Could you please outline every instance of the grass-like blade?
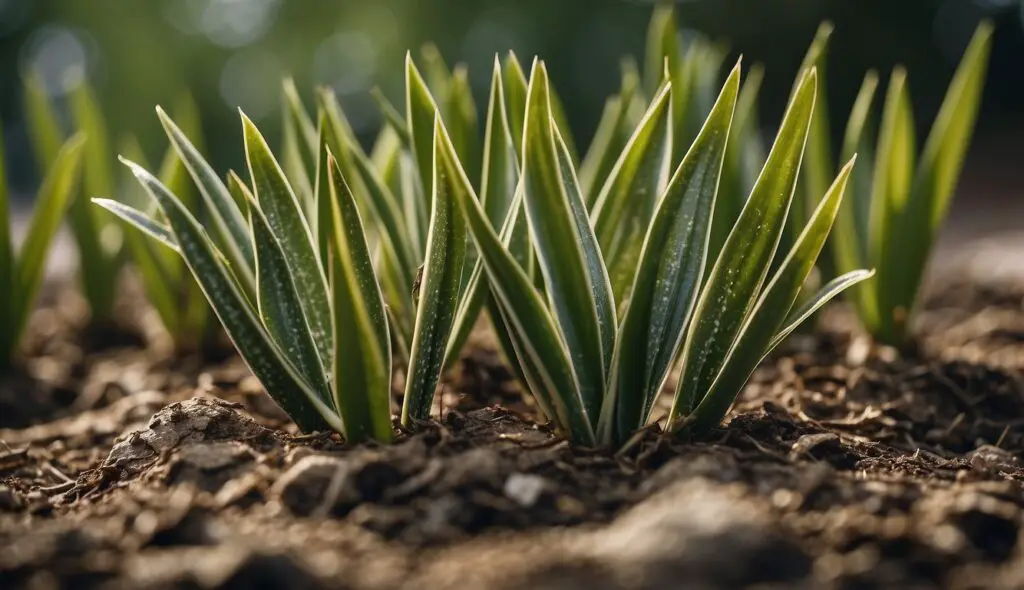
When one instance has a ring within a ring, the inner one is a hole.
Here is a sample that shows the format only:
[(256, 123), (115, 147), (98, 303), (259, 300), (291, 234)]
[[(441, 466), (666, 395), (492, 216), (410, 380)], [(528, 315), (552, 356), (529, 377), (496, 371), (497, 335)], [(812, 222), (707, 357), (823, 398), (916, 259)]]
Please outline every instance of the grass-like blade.
[(209, 220), (215, 231), (211, 238), (219, 250), (223, 252), (229, 261), (234, 275), (238, 277), (243, 291), (250, 300), (255, 300), (256, 293), (254, 267), (254, 255), (246, 221), (238, 205), (233, 199), (224, 183), (184, 133), (161, 108), (157, 106), (157, 113), (168, 137), (194, 181), (202, 198), (201, 216)]
[(573, 361), (573, 365), (588, 415), (595, 419), (599, 414), (604, 392), (604, 383), (615, 339), (616, 323), (612, 292), (604, 263), (583, 202), (571, 163), (558, 139), (558, 134), (549, 105), (548, 79), (544, 65), (536, 61), (530, 79), (523, 151), (523, 177), (527, 215), (551, 307)]
[(861, 236), (867, 236), (867, 213), (870, 209), (870, 189), (872, 164), (869, 125), (872, 104), (878, 85), (878, 75), (873, 71), (866, 74), (850, 113), (844, 133), (841, 156), (846, 162), (858, 154), (862, 163), (853, 170), (848, 183), (849, 196), (845, 198), (837, 217), (830, 242), (837, 270), (844, 273), (864, 265), (868, 259), (867, 245)]
[[(818, 201), (826, 192), (833, 175), (835, 167), (832, 153), (826, 67), (829, 42), (834, 29), (832, 22), (826, 21), (820, 24), (800, 67), (801, 73), (815, 67), (819, 80), (816, 100), (803, 161), (801, 168), (800, 190), (803, 194), (794, 201), (792, 213), (789, 217), (794, 239), (817, 206)], [(822, 263), (831, 266), (831, 260), (823, 258)]]
[(688, 415), (708, 390), (720, 369), (735, 338), (752, 309), (770, 268), (784, 227), (788, 210), (792, 200), (815, 98), (816, 72), (812, 70), (805, 74), (789, 106), (763, 170), (752, 192), (709, 275), (695, 309), (683, 349), (683, 372), (676, 391), (672, 415)]
[(115, 279), (120, 264), (117, 256), (121, 241), (121, 236), (118, 228), (110, 226), (109, 219), (103, 210), (93, 207), (88, 199), (92, 196), (113, 194), (111, 150), (105, 122), (92, 89), (83, 82), (70, 93), (70, 104), (74, 127), (86, 137), (87, 143), (83, 154), (81, 190), (82, 196), (74, 200), (68, 209), (68, 222), (75, 236), (81, 262), (81, 278), (84, 295), (89, 303), (93, 321), (104, 322), (111, 321), (118, 283)]
[(730, 129), (739, 91), (740, 68), (738, 63), (729, 76), (701, 131), (672, 177), (647, 232), (633, 282), (632, 296), (624, 313), (613, 361), (613, 372), (599, 430), (602, 442), (621, 441), (646, 424), (655, 401), (678, 353), (703, 277), (710, 226)]
[[(458, 159), (450, 137), (439, 117), (435, 120), (434, 139), (434, 166), (432, 196), (432, 213), (410, 357), (402, 415), (402, 424), (409, 425), (413, 419), (424, 419), (428, 417), (435, 390), (445, 359), (448, 343), (458, 306), (467, 248), (467, 228), (463, 213), (455, 204), (457, 199), (477, 199)], [(470, 196), (459, 196), (465, 192)]]
[(522, 154), (523, 133), (525, 125), (525, 120), (528, 80), (520, 62), (513, 52), (509, 52), (503, 62), (503, 84), (506, 94), (506, 98), (509, 126), (517, 154)]
[(383, 299), (375, 277), (363, 226), (354, 199), (333, 155), (328, 154), (328, 165), (332, 211), (331, 270), (330, 275), (333, 299), (334, 363), (332, 367), (335, 405), (345, 420), (344, 432), (348, 441), (359, 441), (372, 438), (384, 442), (390, 441), (393, 435), (391, 427), (391, 348)]
[(77, 133), (61, 147), (44, 178), (36, 201), (33, 215), (19, 253), (11, 269), (11, 283), (7, 285), (10, 297), (6, 312), (11, 314), (10, 329), (0, 337), (0, 359), (6, 361), (15, 349), (25, 326), (30, 308), (40, 287), (44, 275), (46, 256), (53, 239), (77, 188), (83, 147), (85, 138)]
[[(853, 163), (851, 160), (842, 170), (819, 204), (772, 279), (758, 299), (753, 311), (746, 320), (704, 399), (698, 404), (693, 414), (693, 428), (699, 433), (717, 425), (725, 415), (740, 389), (756, 366), (770, 350), (770, 344), (785, 324), (786, 318), (796, 301), (826, 241), (840, 206)], [(670, 422), (678, 415), (671, 414)]]
[(316, 393), (301, 377), (281, 353), (254, 314), (242, 292), (210, 240), (196, 219), (162, 183), (142, 168), (125, 160), (143, 186), (157, 202), (177, 240), (183, 257), (193, 275), (199, 283), (230, 338), (246, 363), (274, 400), (287, 412), (303, 431), (307, 432), (332, 428), (339, 430), (343, 427), (334, 410), (324, 404)]
[(266, 142), (251, 120), (242, 114), (246, 152), (255, 195), (261, 209), (266, 216), (271, 231), (279, 243), (296, 289), (301, 294), (300, 301), (306, 321), (324, 366), (331, 366), (333, 353), (331, 312), (327, 292), (326, 278), (319, 261), (317, 249), (303, 213), (303, 209)]
[(909, 309), (899, 307), (899, 298), (897, 294), (898, 275), (906, 270), (898, 266), (900, 260), (898, 233), (905, 231), (900, 218), (910, 196), (916, 157), (916, 139), (912, 108), (906, 83), (906, 70), (897, 67), (892, 73), (884, 105), (874, 168), (870, 216), (869, 257), (877, 266), (876, 289), (878, 310), (877, 325), (867, 325), (868, 330), (884, 343), (898, 343)]
[(45, 175), (47, 171), (55, 160), (63, 142), (63, 133), (61, 129), (60, 121), (49, 99), (41, 77), (37, 72), (32, 72), (26, 77), (24, 91), (24, 104), (29, 141), (40, 174)]
[(593, 209), (594, 229), (607, 265), (616, 303), (621, 304), (628, 296), (644, 234), (649, 226), (658, 200), (662, 195), (668, 179), (672, 146), (671, 82), (666, 82), (661, 86), (636, 130), (626, 145), (598, 197)]
[(906, 210), (902, 217), (900, 230), (905, 237), (900, 246), (901, 273), (894, 288), (896, 304), (909, 312), (913, 308), (929, 252), (948, 210), (949, 204), (958, 180), (978, 116), (994, 28), (990, 22), (983, 22), (975, 33), (952, 80), (934, 124), (925, 143)]
[[(11, 231), (10, 212), (10, 195), (8, 191), (4, 142), (0, 139), (0, 289), (5, 293), (14, 294), (13, 275), (15, 261)], [(9, 361), (7, 339), (13, 337), (11, 325), (13, 318), (13, 305), (0, 306), (0, 368)], [(3, 137), (3, 128), (0, 124), (0, 138)]]

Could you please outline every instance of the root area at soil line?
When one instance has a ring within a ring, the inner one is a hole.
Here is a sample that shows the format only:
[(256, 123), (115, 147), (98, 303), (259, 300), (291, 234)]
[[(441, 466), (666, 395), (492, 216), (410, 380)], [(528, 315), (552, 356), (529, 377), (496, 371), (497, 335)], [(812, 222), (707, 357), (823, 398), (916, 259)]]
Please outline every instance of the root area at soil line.
[(0, 588), (586, 588), (590, 590), (646, 588), (1024, 587), (1024, 385), (1024, 286), (949, 283), (934, 291), (925, 305), (919, 349), (902, 355), (868, 345), (842, 307), (827, 314), (819, 331), (793, 338), (758, 369), (724, 426), (705, 440), (683, 443), (652, 430), (620, 454), (578, 448), (557, 437), (523, 398), (485, 336), (475, 334), (465, 360), (445, 380), (440, 420), (421, 424), (393, 445), (344, 446), (335, 435), (299, 435), (234, 357), (211, 363), (154, 354), (151, 349), (119, 341), (96, 352), (76, 338), (54, 304), (36, 322), (49, 322), (50, 341), (32, 349), (26, 368), (0, 385)]

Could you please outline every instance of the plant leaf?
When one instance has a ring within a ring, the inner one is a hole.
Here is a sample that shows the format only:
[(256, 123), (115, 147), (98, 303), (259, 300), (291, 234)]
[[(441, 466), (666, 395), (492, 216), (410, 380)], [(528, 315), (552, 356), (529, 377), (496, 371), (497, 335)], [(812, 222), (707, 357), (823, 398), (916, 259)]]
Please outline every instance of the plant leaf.
[[(658, 395), (681, 345), (703, 277), (711, 220), (739, 89), (740, 67), (738, 63), (729, 76), (700, 133), (674, 173), (647, 231), (633, 281), (632, 295), (624, 314), (615, 351), (612, 375), (599, 430), (602, 442), (622, 441), (646, 424)], [(670, 139), (664, 149), (670, 149)]]
[(239, 278), (241, 288), (249, 300), (254, 300), (256, 292), (254, 268), (254, 255), (246, 221), (224, 183), (185, 135), (161, 108), (157, 106), (157, 113), (168, 137), (193, 179), (202, 197), (203, 206), (200, 210), (201, 216), (209, 220), (214, 229), (213, 243), (225, 254), (235, 276)]
[(232, 172), (229, 176), (228, 189), (249, 205), (248, 209), (255, 251), (258, 294), (257, 307), (263, 325), (280, 350), (311, 386), (325, 404), (333, 404), (325, 368), (303, 311), (300, 294), (296, 289), (293, 276), (280, 243), (271, 230), (269, 222), (260, 208), (255, 197), (236, 174)]
[(993, 25), (986, 21), (979, 26), (963, 56), (941, 106), (939, 113), (927, 138), (901, 225), (898, 255), (900, 259), (896, 290), (895, 303), (910, 313), (913, 309), (929, 253), (946, 214), (958, 180), (974, 129), (980, 106), (993, 34)]
[(599, 416), (606, 374), (615, 340), (615, 313), (610, 283), (579, 189), (570, 159), (559, 141), (558, 132), (549, 108), (547, 75), (543, 63), (536, 62), (532, 71), (529, 89), (523, 152), (523, 177), (527, 215), (550, 304), (570, 355), (587, 414), (592, 420)]
[(110, 199), (102, 198), (93, 198), (92, 202), (102, 207), (175, 252), (180, 253), (180, 249), (172, 232), (167, 226), (148, 215), (132, 207)]
[(816, 72), (812, 70), (805, 75), (790, 104), (764, 168), (753, 190), (708, 277), (693, 314), (683, 349), (683, 369), (670, 416), (687, 415), (708, 391), (739, 331), (754, 305), (769, 270), (785, 224), (787, 214), (793, 195), (815, 97)]
[(758, 364), (777, 342), (772, 341), (785, 324), (787, 316), (795, 303), (826, 241), (838, 211), (853, 164), (852, 160), (841, 171), (813, 213), (773, 278), (761, 294), (753, 310), (746, 320), (705, 397), (697, 406), (693, 414), (694, 422), (692, 428), (698, 432), (703, 432), (717, 425), (725, 415), (740, 389)]
[(594, 231), (599, 241), (602, 253), (607, 264), (616, 304), (622, 304), (629, 294), (643, 236), (649, 225), (668, 180), (672, 143), (671, 82), (662, 85), (640, 123), (619, 157), (593, 207)]
[(327, 292), (326, 280), (319, 261), (317, 249), (297, 198), (288, 184), (284, 174), (259, 131), (251, 121), (242, 114), (246, 154), (257, 200), (260, 208), (266, 216), (270, 230), (279, 243), (297, 292), (301, 294), (299, 301), (324, 367), (332, 366), (333, 345), (331, 312)]
[[(6, 165), (2, 125), (0, 125), (0, 291), (8, 293), (9, 300), (13, 298), (14, 288), (14, 274), (15, 260), (11, 232), (10, 209), (10, 197), (7, 186)], [(14, 338), (12, 329), (14, 306), (10, 304), (0, 307), (0, 369), (9, 361), (10, 352), (8, 340)]]
[[(519, 182), (519, 168), (514, 144), (508, 126), (500, 61), (495, 57), (485, 130), (485, 135), (480, 199), (492, 227), (502, 227), (510, 213), (513, 202), (521, 204), (514, 196)], [(472, 257), (474, 265), (466, 264), (471, 270), (464, 297), (458, 311), (446, 355), (445, 367), (451, 366), (457, 359), (462, 347), (473, 328), (481, 308), (488, 298), (486, 281), (480, 261)], [(508, 247), (515, 254), (523, 255), (531, 252), (527, 233), (523, 227), (516, 235), (519, 239)], [(495, 330), (505, 330), (500, 318), (496, 318), (498, 325)], [(525, 226), (525, 220), (521, 220), (519, 226)], [(507, 341), (507, 334), (502, 338)]]
[(313, 390), (299, 375), (277, 348), (254, 314), (235, 280), (203, 229), (189, 211), (154, 176), (135, 164), (123, 159), (144, 187), (157, 202), (177, 239), (183, 257), (193, 275), (199, 283), (230, 338), (246, 363), (274, 400), (287, 412), (303, 431), (309, 432), (329, 428), (342, 429), (341, 421), (333, 410), (324, 404)]
[(288, 180), (304, 208), (304, 212), (311, 227), (315, 226), (316, 204), (314, 196), (314, 186), (318, 153), (317, 130), (309, 114), (303, 105), (293, 79), (287, 77), (283, 82), (283, 138), (281, 164)]
[[(456, 193), (458, 204), (465, 217), (487, 275), (491, 291), (501, 316), (500, 322), (508, 329), (500, 334), (508, 334), (509, 342), (504, 345), (513, 347), (516, 364), (545, 415), (576, 440), (589, 444), (596, 443), (592, 426), (588, 418), (568, 354), (551, 315), (529, 277), (517, 263), (488, 221), (481, 204), (466, 193)], [(512, 205), (512, 216), (507, 225), (511, 229), (515, 224), (515, 215), (521, 205), (517, 202)]]
[(332, 210), (331, 281), (333, 300), (334, 359), (333, 374), (335, 405), (345, 421), (345, 436), (350, 441), (359, 441), (371, 438), (384, 442), (390, 441), (393, 435), (391, 427), (391, 351), (388, 325), (382, 296), (375, 277), (362, 223), (352, 195), (333, 155), (328, 153), (328, 171)]
[(55, 234), (72, 199), (78, 182), (84, 137), (77, 133), (60, 148), (44, 179), (36, 200), (34, 212), (19, 254), (11, 270), (13, 281), (9, 286), (11, 295), (9, 310), (11, 314), (10, 331), (4, 335), (2, 351), (5, 360), (13, 353), (24, 329), (32, 303), (41, 284), (45, 268), (46, 257)]
[[(422, 279), (412, 343), (402, 416), (402, 423), (408, 427), (412, 419), (427, 419), (434, 394), (443, 364), (458, 305), (467, 247), (467, 230), (464, 215), (455, 204), (456, 199), (476, 197), (455, 153), (455, 148), (438, 115), (434, 130), (434, 160), (432, 212)], [(456, 193), (469, 193), (469, 197), (456, 196)]]
[(508, 122), (517, 154), (522, 154), (523, 133), (525, 126), (525, 120), (528, 82), (524, 71), (516, 55), (511, 50), (506, 57), (503, 64), (504, 90), (505, 88), (508, 116)]
[(73, 200), (68, 211), (68, 221), (76, 239), (81, 270), (80, 275), (84, 294), (89, 303), (93, 321), (102, 322), (111, 321), (117, 288), (116, 276), (120, 264), (116, 257), (122, 240), (119, 229), (110, 226), (108, 218), (90, 204), (89, 196), (113, 194), (114, 187), (111, 175), (110, 147), (107, 135), (107, 126), (91, 89), (83, 82), (69, 94), (74, 127), (87, 139), (86, 148), (83, 153), (81, 192), (81, 197)]
[(420, 230), (419, 234), (426, 237), (428, 222), (427, 217), (428, 213), (427, 192), (431, 190), (433, 169), (433, 140), (432, 135), (434, 119), (439, 109), (427, 86), (412, 60), (411, 55), (407, 53), (406, 60), (406, 120), (412, 140), (412, 150), (417, 166), (421, 199), (413, 200), (414, 217), (417, 221)]
[(866, 327), (876, 338), (885, 343), (898, 344), (903, 334), (903, 323), (909, 310), (899, 307), (898, 274), (907, 270), (899, 267), (899, 255), (895, 250), (900, 247), (895, 234), (909, 230), (901, 226), (901, 217), (910, 195), (916, 156), (916, 141), (912, 109), (906, 85), (906, 71), (898, 67), (892, 74), (887, 92), (877, 148), (871, 199), (871, 230), (868, 247), (869, 257), (877, 266), (876, 288), (878, 307), (877, 325)]
[(447, 123), (456, 153), (468, 176), (473, 179), (479, 179), (481, 172), (481, 149), (479, 133), (477, 108), (473, 97), (466, 66), (460, 63), (453, 71), (447, 98)]
[(631, 69), (623, 65), (623, 73), (622, 88), (619, 94), (608, 99), (591, 143), (579, 169), (580, 184), (587, 197), (588, 209), (592, 209), (607, 178), (630, 137), (631, 131), (629, 117), (639, 84), (639, 77), (635, 71), (635, 66)]
[(24, 106), (30, 146), (32, 148), (37, 168), (41, 175), (45, 175), (54, 162), (63, 143), (63, 134), (58, 117), (49, 99), (41, 77), (37, 72), (32, 72), (26, 77), (25, 84)]

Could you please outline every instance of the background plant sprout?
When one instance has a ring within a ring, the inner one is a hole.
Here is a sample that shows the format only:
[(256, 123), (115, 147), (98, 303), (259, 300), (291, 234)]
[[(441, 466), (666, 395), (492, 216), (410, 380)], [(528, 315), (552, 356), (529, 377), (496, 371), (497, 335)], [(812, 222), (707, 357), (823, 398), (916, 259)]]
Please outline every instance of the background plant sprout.
[[(113, 179), (112, 152), (105, 122), (92, 89), (84, 82), (72, 89), (68, 102), (72, 128), (81, 134), (86, 143), (82, 156), (82, 180), (75, 186), (82, 194), (70, 202), (67, 219), (78, 249), (79, 259), (79, 273), (83, 294), (90, 307), (91, 321), (95, 326), (110, 326), (113, 322), (113, 311), (118, 283), (117, 278), (122, 262), (120, 255), (122, 244), (121, 232), (108, 214), (91, 206), (88, 198), (93, 195), (113, 193)], [(45, 175), (53, 166), (65, 137), (60, 120), (38, 77), (31, 74), (26, 81), (24, 92), (29, 138), (41, 175)]]
[[(878, 75), (869, 71), (850, 114), (842, 144), (841, 158), (849, 158), (855, 151), (865, 155), (850, 181), (851, 199), (841, 210), (830, 245), (836, 273), (867, 265), (877, 269), (878, 279), (852, 290), (851, 298), (864, 327), (881, 343), (900, 346), (906, 343), (920, 286), (931, 249), (944, 220), (962, 168), (978, 114), (992, 36), (992, 25), (983, 22), (974, 34), (955, 73), (921, 153), (918, 154), (906, 72), (901, 66), (891, 72), (876, 139), (872, 123), (872, 102), (878, 86)], [(808, 146), (808, 157), (819, 178), (832, 164), (825, 105), (818, 107)], [(820, 49), (810, 61), (821, 62), (828, 34), (820, 34), (815, 44)], [(820, 183), (807, 174), (805, 186), (812, 187)]]
[[(206, 354), (215, 353), (220, 346), (222, 332), (202, 291), (189, 272), (181, 256), (169, 249), (161, 247), (133, 228), (124, 233), (128, 256), (138, 274), (146, 295), (178, 354), (193, 353)], [(170, 146), (160, 162), (158, 178), (191, 210), (196, 210), (198, 196), (187, 169), (174, 149)], [(124, 202), (151, 215), (157, 215), (156, 206), (135, 179), (128, 168), (124, 168), (124, 177), (118, 185)], [(179, 122), (185, 135), (201, 149), (202, 135), (198, 112), (190, 96), (185, 96), (178, 101), (175, 119)], [(131, 137), (123, 139), (121, 153), (133, 161), (145, 165), (146, 158), (137, 142)]]
[(84, 141), (83, 136), (77, 134), (57, 147), (53, 159), (47, 170), (36, 198), (35, 210), (20, 248), (15, 248), (11, 229), (9, 197), (3, 163), (2, 144), (0, 144), (0, 292), (5, 295), (0, 307), (0, 369), (9, 367), (17, 350), (36, 296), (44, 276), (46, 256), (56, 232), (76, 194), (78, 187)]

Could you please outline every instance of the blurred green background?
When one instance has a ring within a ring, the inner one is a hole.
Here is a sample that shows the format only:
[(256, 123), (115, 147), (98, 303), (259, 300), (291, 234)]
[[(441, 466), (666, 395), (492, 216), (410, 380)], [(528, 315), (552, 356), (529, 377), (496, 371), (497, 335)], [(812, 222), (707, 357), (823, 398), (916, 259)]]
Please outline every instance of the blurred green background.
[[(0, 0), (0, 109), (13, 185), (27, 190), (35, 181), (22, 120), (20, 77), (31, 68), (40, 71), (49, 93), (58, 100), (84, 76), (96, 87), (115, 137), (131, 132), (139, 137), (151, 158), (162, 152), (164, 144), (152, 106), (170, 105), (187, 90), (200, 104), (210, 158), (222, 169), (242, 165), (237, 107), (243, 108), (272, 139), (279, 135), (280, 77), (287, 72), (296, 77), (300, 89), (311, 90), (313, 83), (333, 85), (357, 130), (369, 139), (380, 123), (368, 90), (378, 84), (397, 102), (401, 99), (404, 52), (434, 40), (449, 63), (467, 62), (479, 103), (484, 104), (493, 53), (514, 49), (525, 61), (537, 53), (545, 58), (565, 102), (574, 131), (582, 145), (589, 140), (606, 96), (618, 87), (618, 59), (624, 54), (641, 55), (652, 2), (605, 0)], [(777, 121), (799, 62), (820, 20), (831, 19), (836, 25), (829, 64), (829, 88), (837, 125), (841, 125), (865, 70), (873, 67), (885, 74), (896, 62), (908, 65), (918, 125), (929, 125), (961, 52), (978, 21), (987, 16), (998, 24), (977, 145), (1012, 143), (1024, 127), (1024, 42), (1021, 0), (692, 0), (676, 3), (679, 20), (690, 31), (727, 43), (733, 54), (766, 64), (767, 76), (762, 98), (762, 120), (770, 126)]]

